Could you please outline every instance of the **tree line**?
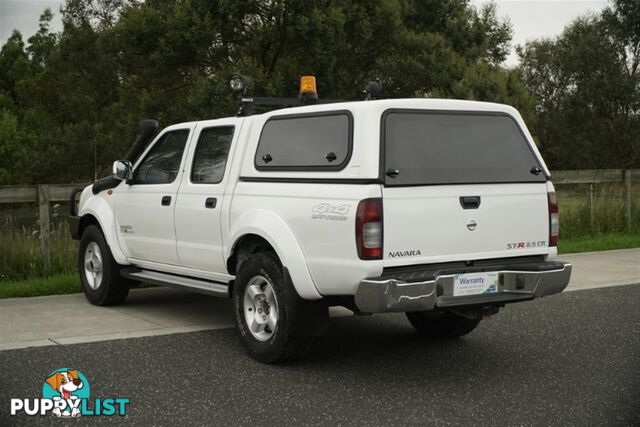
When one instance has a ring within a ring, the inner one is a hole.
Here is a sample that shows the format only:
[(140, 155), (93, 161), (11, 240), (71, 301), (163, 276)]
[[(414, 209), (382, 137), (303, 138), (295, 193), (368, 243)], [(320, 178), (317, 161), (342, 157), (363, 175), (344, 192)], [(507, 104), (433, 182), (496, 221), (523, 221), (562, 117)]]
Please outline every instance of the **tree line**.
[(26, 39), (15, 31), (0, 50), (0, 184), (71, 182), (85, 182), (109, 172), (111, 162), (127, 153), (140, 118), (156, 118), (164, 124), (234, 115), (237, 105), (228, 88), (228, 76), (238, 72), (249, 77), (253, 96), (295, 96), (300, 75), (315, 74), (321, 98), (359, 99), (366, 82), (376, 78), (383, 84), (383, 97), (438, 97), (481, 100), (511, 104), (522, 113), (552, 169), (640, 167), (640, 91), (637, 68), (640, 55), (640, 5), (635, 0), (615, 0), (600, 14), (578, 18), (556, 39), (533, 41), (518, 49), (520, 66), (509, 69), (502, 66), (510, 48), (512, 29), (509, 22), (499, 17), (493, 3), (476, 9), (465, 0), (138, 0), (67, 0), (61, 8), (63, 28), (60, 32), (51, 32), (52, 11), (43, 11), (38, 32)]

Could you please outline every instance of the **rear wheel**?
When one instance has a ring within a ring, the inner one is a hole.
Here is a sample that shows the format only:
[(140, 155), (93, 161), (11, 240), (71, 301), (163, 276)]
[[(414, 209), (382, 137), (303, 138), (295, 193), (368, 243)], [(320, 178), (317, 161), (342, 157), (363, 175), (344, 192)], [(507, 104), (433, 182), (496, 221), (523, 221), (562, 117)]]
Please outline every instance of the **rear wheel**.
[(253, 359), (265, 363), (273, 363), (300, 358), (306, 355), (312, 347), (313, 338), (294, 336), (291, 330), (289, 307), (296, 303), (298, 297), (296, 292), (284, 279), (282, 267), (273, 254), (267, 253), (259, 253), (250, 256), (242, 265), (235, 282), (233, 295), (236, 324), (241, 341), (247, 352)]
[(78, 268), (85, 295), (88, 301), (95, 305), (101, 306), (121, 304), (126, 298), (130, 288), (135, 282), (122, 278), (120, 274), (121, 266), (116, 263), (100, 229), (94, 225), (90, 225), (84, 231), (81, 238), (78, 262)]
[(409, 321), (415, 329), (423, 335), (431, 339), (450, 339), (459, 337), (467, 334), (473, 331), (479, 324), (481, 318), (470, 319), (455, 313), (446, 311), (448, 312), (407, 312), (406, 315)]

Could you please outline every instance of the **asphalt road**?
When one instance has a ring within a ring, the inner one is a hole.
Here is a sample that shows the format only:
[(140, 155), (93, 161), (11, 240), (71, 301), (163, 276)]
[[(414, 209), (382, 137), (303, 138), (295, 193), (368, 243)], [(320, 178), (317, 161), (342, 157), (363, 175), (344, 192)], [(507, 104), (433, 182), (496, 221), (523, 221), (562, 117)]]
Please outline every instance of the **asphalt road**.
[[(103, 422), (167, 425), (275, 425), (387, 425), (392, 424), (461, 425), (640, 425), (640, 284), (574, 292), (510, 306), (463, 339), (446, 342), (428, 342), (416, 335), (402, 314), (332, 319), (331, 333), (308, 359), (287, 365), (265, 366), (246, 358), (231, 329), (82, 344), (0, 351), (0, 425), (29, 424), (80, 424)], [(127, 417), (86, 417), (76, 420), (62, 420), (51, 417), (8, 417), (10, 397), (40, 397), (44, 375), (59, 367), (74, 367), (86, 375), (91, 385), (92, 397), (130, 397)]]

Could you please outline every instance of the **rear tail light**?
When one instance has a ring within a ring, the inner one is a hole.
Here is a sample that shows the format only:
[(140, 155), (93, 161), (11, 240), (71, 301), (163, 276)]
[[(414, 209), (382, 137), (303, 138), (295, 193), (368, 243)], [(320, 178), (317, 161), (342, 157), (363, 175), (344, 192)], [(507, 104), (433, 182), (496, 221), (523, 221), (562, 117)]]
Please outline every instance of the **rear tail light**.
[(383, 223), (382, 198), (371, 198), (360, 201), (357, 209), (356, 220), (356, 241), (359, 258), (365, 260), (382, 259)]
[(558, 242), (559, 232), (559, 211), (557, 199), (555, 192), (549, 192), (548, 195), (549, 215), (550, 221), (550, 229), (549, 246), (557, 246)]

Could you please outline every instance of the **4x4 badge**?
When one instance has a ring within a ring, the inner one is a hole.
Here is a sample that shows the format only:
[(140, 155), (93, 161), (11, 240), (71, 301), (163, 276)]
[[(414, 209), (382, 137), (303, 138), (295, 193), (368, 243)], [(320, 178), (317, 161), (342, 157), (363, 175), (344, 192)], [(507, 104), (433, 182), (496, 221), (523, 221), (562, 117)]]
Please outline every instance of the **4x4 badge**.
[(477, 223), (472, 219), (467, 222), (467, 227), (470, 231), (474, 231), (476, 229), (477, 225)]

